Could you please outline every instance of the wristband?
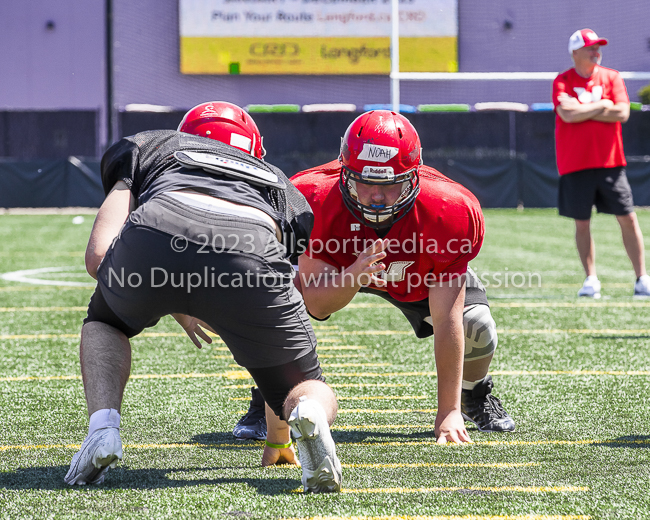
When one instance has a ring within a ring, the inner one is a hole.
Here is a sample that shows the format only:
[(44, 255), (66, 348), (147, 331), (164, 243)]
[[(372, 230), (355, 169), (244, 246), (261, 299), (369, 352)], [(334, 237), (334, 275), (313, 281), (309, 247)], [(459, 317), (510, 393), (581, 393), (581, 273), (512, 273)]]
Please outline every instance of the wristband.
[(276, 449), (282, 449), (289, 448), (292, 446), (292, 442), (290, 440), (288, 443), (284, 444), (275, 444), (268, 442), (270, 441), (265, 441), (266, 446)]

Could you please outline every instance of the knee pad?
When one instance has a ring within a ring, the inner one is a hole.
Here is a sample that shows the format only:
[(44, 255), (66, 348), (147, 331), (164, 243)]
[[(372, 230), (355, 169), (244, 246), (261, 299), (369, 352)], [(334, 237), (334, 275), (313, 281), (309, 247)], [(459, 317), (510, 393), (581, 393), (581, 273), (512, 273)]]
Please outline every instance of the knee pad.
[(464, 308), (463, 318), (463, 322), (465, 333), (465, 348), (464, 359), (467, 361), (478, 360), (492, 355), (496, 349), (498, 341), (495, 322), (492, 317), (488, 306), (481, 304), (474, 304)]

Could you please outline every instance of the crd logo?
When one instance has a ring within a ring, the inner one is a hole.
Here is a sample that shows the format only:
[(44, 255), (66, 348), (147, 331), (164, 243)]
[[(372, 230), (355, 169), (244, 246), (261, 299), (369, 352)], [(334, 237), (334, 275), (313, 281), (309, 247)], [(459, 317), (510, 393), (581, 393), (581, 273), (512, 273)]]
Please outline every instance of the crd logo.
[(293, 43), (280, 43), (259, 42), (251, 44), (249, 49), (249, 53), (254, 56), (262, 56), (266, 57), (270, 56), (275, 57), (290, 57), (297, 56), (300, 52), (299, 44)]

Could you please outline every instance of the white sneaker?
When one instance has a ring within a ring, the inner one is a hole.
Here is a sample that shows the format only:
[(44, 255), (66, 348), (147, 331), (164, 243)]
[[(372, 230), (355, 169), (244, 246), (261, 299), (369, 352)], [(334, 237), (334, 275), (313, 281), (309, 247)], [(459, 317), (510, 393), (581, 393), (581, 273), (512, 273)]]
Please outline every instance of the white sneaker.
[(325, 411), (321, 404), (315, 400), (301, 397), (299, 403), (292, 412), (288, 422), (291, 428), (297, 443), (299, 459), (302, 467), (302, 482), (305, 492), (323, 493), (328, 492), (339, 492), (341, 488), (342, 472), (340, 461), (336, 455), (334, 442), (331, 435)]
[(73, 457), (70, 468), (64, 479), (65, 483), (71, 485), (100, 484), (104, 481), (105, 475), (109, 468), (114, 468), (118, 461), (122, 459), (122, 442), (118, 428), (109, 427), (97, 430), (85, 439), (80, 449)]
[(636, 282), (634, 288), (634, 296), (642, 298), (650, 297), (650, 276), (646, 274), (640, 277)]
[(590, 297), (596, 299), (601, 298), (601, 284), (596, 276), (588, 276), (585, 280), (582, 287), (578, 292), (578, 297)]

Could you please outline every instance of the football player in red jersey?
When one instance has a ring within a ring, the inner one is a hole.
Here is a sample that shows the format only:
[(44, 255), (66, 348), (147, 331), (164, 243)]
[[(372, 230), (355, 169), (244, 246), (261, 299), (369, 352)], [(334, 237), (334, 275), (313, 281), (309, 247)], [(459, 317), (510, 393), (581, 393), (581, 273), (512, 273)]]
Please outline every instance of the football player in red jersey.
[(377, 294), (400, 309), (412, 325), (417, 338), (433, 336), (438, 376), (438, 414), (436, 420), (436, 434), (439, 442), (462, 442), (470, 440), (462, 419), (474, 422), (480, 431), (514, 431), (515, 424), (498, 399), (491, 394), (493, 383), (488, 371), (497, 343), (496, 326), (491, 316), (484, 287), (467, 264), (478, 254), (483, 241), (484, 223), (480, 205), (471, 192), (429, 167), (422, 165), (420, 139), (415, 129), (405, 117), (391, 111), (372, 111), (360, 115), (346, 130), (338, 160), (301, 172), (290, 179), (303, 194), (314, 211), (315, 222), (307, 250), (299, 259), (299, 278), (304, 299), (309, 312), (315, 319), (324, 320), (347, 305), (358, 292)]

